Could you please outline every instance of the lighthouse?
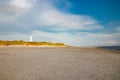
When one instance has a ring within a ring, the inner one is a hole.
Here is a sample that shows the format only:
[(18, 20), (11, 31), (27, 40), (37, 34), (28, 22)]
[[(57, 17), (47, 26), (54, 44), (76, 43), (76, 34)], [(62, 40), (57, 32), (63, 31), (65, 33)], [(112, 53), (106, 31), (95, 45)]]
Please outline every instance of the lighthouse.
[(32, 42), (32, 35), (30, 35), (30, 42)]

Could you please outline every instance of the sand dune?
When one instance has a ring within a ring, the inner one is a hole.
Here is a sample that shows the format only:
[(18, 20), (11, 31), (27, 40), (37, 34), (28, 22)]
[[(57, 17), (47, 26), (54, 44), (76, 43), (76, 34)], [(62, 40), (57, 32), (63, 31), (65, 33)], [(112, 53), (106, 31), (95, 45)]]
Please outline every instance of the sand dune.
[(120, 80), (120, 53), (101, 49), (99, 48), (81, 48), (67, 47), (63, 47), (59, 48), (59, 47), (52, 48), (46, 47), (48, 48), (42, 47), (1, 47), (0, 50), (0, 80)]

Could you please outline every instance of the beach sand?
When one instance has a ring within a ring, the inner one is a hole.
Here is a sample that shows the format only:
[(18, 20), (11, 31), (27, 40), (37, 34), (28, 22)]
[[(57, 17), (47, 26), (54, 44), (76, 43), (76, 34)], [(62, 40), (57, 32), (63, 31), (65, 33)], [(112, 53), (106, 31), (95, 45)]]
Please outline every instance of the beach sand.
[(0, 47), (0, 80), (120, 80), (120, 52), (117, 52), (106, 50), (99, 48), (89, 48), (71, 47)]

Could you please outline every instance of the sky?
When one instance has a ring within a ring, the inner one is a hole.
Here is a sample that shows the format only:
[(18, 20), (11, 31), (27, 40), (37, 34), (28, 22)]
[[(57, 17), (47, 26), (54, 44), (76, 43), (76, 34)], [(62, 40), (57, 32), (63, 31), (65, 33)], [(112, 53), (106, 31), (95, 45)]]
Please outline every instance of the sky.
[(42, 41), (59, 42), (74, 46), (119, 46), (120, 44), (120, 0), (0, 0), (0, 40), (20, 40), (29, 41), (29, 37), (31, 33), (33, 37), (33, 41)]

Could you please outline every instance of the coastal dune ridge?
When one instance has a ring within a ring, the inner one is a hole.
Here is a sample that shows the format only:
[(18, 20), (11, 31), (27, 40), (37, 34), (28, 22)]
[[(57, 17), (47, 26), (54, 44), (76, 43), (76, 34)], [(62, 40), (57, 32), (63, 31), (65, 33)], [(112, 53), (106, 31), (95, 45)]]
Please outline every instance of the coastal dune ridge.
[(118, 54), (119, 52), (110, 51), (108, 50), (104, 50), (103, 48), (93, 47), (0, 47), (0, 80), (120, 80), (120, 54)]
[(65, 45), (67, 44), (56, 42), (58, 43), (48, 42), (40, 42), (32, 41), (32, 42), (20, 40), (11, 40), (13, 41), (5, 40), (0, 40), (0, 47), (65, 47), (69, 45)]

